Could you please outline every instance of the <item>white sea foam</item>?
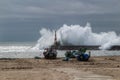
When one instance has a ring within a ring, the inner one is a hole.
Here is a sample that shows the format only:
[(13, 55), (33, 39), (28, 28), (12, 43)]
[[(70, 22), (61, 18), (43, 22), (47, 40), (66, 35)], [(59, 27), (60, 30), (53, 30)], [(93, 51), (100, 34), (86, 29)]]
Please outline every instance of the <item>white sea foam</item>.
[[(108, 32), (94, 33), (92, 30), (92, 26), (91, 28), (90, 23), (87, 23), (86, 26), (75, 25), (71, 25), (69, 26), (65, 24), (59, 29), (57, 31), (57, 37), (58, 43), (59, 41), (61, 45), (100, 45), (100, 47), (98, 48), (103, 49), (108, 49), (112, 47), (110, 46), (116, 45), (120, 45), (120, 36), (119, 36), (113, 31)], [(40, 30), (40, 34), (41, 36), (39, 40), (38, 41), (38, 42), (34, 48), (35, 49), (41, 49), (47, 47), (48, 47), (54, 43), (54, 30), (52, 31), (44, 28)]]
[(33, 57), (37, 56), (41, 57), (43, 55), (40, 55), (44, 52), (41, 50), (35, 50), (31, 48), (34, 46), (30, 45), (20, 44), (22, 43), (18, 44), (14, 44), (10, 45), (8, 44), (3, 45), (5, 44), (0, 45), (0, 58), (35, 58)]
[(0, 46), (0, 52), (24, 52), (30, 48), (30, 46)]

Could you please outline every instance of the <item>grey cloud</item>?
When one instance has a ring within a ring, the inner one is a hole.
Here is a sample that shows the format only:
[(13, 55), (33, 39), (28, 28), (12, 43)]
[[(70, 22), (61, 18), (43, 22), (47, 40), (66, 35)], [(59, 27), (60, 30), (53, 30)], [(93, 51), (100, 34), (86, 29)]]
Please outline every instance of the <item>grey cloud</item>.
[(39, 32), (38, 34), (40, 28), (44, 27), (52, 29), (57, 29), (63, 25), (64, 24), (69, 24), (67, 25), (75, 24), (79, 24), (84, 26), (87, 23), (85, 22), (90, 22), (92, 26), (94, 32), (109, 31), (113, 30), (117, 32), (119, 35), (120, 31), (120, 9), (119, 11), (120, 4), (120, 0), (0, 0), (0, 41), (7, 41), (12, 40), (12, 41), (16, 40), (20, 41), (21, 40), (23, 41), (36, 40), (40, 37)]
[(39, 17), (43, 16), (46, 17), (44, 16), (59, 15), (75, 15), (92, 14), (98, 14), (111, 13), (115, 14), (113, 13), (120, 13), (119, 6), (120, 8), (120, 1), (118, 0), (34, 0), (36, 1), (32, 0), (1, 0), (0, 3), (0, 17), (23, 17), (21, 16), (26, 17)]

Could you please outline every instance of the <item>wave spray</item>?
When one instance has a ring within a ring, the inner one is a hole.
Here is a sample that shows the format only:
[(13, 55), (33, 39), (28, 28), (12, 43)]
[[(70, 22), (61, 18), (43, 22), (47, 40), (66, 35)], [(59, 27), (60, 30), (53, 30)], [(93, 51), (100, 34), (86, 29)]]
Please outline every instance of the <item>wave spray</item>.
[[(87, 22), (86, 26), (75, 25), (71, 25), (69, 26), (65, 24), (56, 31), (57, 35), (57, 41), (60, 42), (60, 45), (100, 45), (99, 49), (109, 49), (113, 46), (116, 45), (120, 45), (120, 36), (119, 36), (113, 31), (107, 32), (95, 33), (93, 32), (91, 27), (89, 22), (88, 24)], [(48, 29), (43, 28), (43, 29), (40, 30), (40, 34), (41, 36), (38, 41), (35, 47), (33, 48), (42, 49), (48, 47), (54, 44), (54, 32), (55, 32), (54, 30), (52, 31)]]

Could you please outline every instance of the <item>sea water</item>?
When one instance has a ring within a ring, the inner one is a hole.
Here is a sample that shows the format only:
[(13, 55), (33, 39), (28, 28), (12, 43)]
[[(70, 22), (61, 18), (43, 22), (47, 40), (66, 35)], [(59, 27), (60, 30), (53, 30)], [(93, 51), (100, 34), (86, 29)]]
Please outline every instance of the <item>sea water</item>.
[[(43, 57), (43, 51), (45, 50), (39, 50), (33, 49), (36, 44), (36, 42), (0, 42), (0, 58), (33, 58), (37, 56), (39, 57)], [(115, 51), (101, 50), (89, 50), (91, 51), (91, 55), (94, 56), (107, 56), (120, 55), (120, 49), (119, 51)], [(64, 57), (64, 53), (67, 51), (64, 50), (57, 50), (58, 54), (58, 57)]]
[(33, 48), (35, 44), (35, 42), (3, 42), (1, 43), (0, 44), (0, 58), (32, 58), (36, 56), (40, 56), (40, 51), (38, 50), (32, 50), (32, 46)]

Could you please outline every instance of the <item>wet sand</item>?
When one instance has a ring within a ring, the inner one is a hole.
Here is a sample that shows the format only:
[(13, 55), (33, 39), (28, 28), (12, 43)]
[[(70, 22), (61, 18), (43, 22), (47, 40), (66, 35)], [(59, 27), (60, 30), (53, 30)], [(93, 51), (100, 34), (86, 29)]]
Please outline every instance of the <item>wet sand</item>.
[(37, 59), (1, 59), (0, 62), (0, 79), (3, 80), (120, 80), (120, 56), (109, 56), (105, 57), (91, 57), (89, 61), (85, 62), (81, 62), (76, 60), (77, 59), (70, 59), (72, 60), (65, 62), (67, 61), (62, 61), (62, 58), (57, 59), (55, 60)]

